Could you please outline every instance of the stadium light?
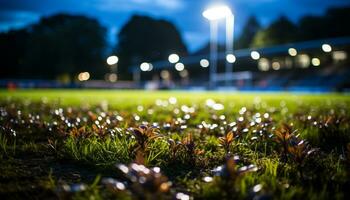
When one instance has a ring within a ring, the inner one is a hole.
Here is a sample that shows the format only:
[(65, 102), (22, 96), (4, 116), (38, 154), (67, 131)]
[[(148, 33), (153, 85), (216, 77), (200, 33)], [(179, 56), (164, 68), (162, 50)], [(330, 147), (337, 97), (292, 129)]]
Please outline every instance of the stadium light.
[(168, 61), (171, 63), (177, 63), (179, 60), (180, 59), (178, 55), (176, 54), (170, 54), (168, 58)]
[(81, 72), (80, 74), (79, 72), (78, 79), (80, 81), (85, 81), (89, 80), (90, 76), (90, 73), (88, 72)]
[(236, 61), (236, 57), (232, 54), (227, 54), (226, 57), (227, 62), (230, 63), (234, 63)]
[(183, 63), (176, 63), (175, 65), (175, 69), (178, 71), (183, 71), (185, 67)]
[(110, 55), (107, 59), (107, 64), (109, 65), (113, 65), (118, 63), (119, 59), (117, 56), (113, 55), (111, 57)]
[(150, 63), (145, 62), (141, 63), (140, 67), (141, 71), (151, 71), (153, 69), (153, 65)]
[(277, 70), (279, 70), (281, 66), (280, 67), (280, 63), (275, 61), (275, 62), (272, 63), (272, 69)]
[(260, 56), (259, 52), (255, 51), (252, 51), (251, 54), (251, 58), (255, 60), (257, 60), (261, 57)]
[(321, 63), (319, 58), (312, 58), (311, 61), (312, 65), (315, 66), (319, 66)]
[(204, 68), (207, 68), (209, 65), (210, 64), (208, 60), (206, 59), (201, 59), (200, 62), (200, 66)]
[[(210, 80), (210, 87), (214, 89), (216, 81), (215, 78), (215, 74), (217, 70), (217, 45), (218, 19), (226, 19), (226, 54), (233, 53), (233, 40), (234, 20), (234, 16), (231, 11), (230, 7), (223, 5), (214, 6), (207, 9), (202, 13), (203, 17), (204, 17), (210, 21), (210, 63), (211, 63), (209, 76)], [(226, 63), (226, 74), (232, 70), (232, 63)], [(228, 81), (225, 83), (229, 84), (228, 79), (225, 79)]]
[(216, 6), (209, 8), (202, 13), (202, 15), (206, 18), (211, 21), (220, 19), (225, 18), (232, 15), (232, 13), (229, 7), (227, 6), (221, 5), (223, 6)]
[(288, 51), (289, 55), (294, 57), (295, 56), (297, 55), (297, 50), (294, 48), (289, 48)]
[(332, 47), (328, 44), (323, 44), (322, 46), (322, 50), (325, 52), (331, 52), (332, 51)]

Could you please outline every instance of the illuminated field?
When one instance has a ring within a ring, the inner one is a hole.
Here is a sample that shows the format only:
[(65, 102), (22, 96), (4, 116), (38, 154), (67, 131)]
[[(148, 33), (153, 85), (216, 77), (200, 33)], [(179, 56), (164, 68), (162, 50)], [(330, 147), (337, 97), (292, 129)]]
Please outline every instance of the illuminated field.
[(78, 198), (85, 199), (92, 196), (96, 199), (185, 199), (189, 198), (200, 199), (253, 199), (257, 198), (278, 199), (343, 199), (348, 195), (350, 156), (350, 96), (336, 94), (308, 95), (285, 93), (246, 93), (163, 91), (158, 92), (146, 91), (78, 90), (22, 90), (22, 91), (0, 91), (0, 196), (7, 198), (19, 198), (37, 196), (41, 198)]
[(295, 106), (298, 100), (310, 103), (316, 103), (329, 101), (340, 102), (350, 102), (350, 96), (348, 95), (332, 93), (328, 94), (314, 94), (292, 93), (276, 93), (228, 92), (206, 92), (169, 91), (155, 91), (133, 90), (60, 90), (21, 90), (10, 92), (4, 90), (0, 91), (0, 97), (3, 99), (10, 98), (22, 98), (36, 100), (42, 100), (43, 98), (52, 101), (59, 101), (65, 105), (77, 105), (84, 103), (98, 104), (105, 100), (111, 105), (116, 106), (135, 105), (139, 103), (153, 104), (158, 99), (166, 99), (170, 97), (176, 97), (179, 102), (190, 103), (202, 103), (209, 98), (222, 101), (222, 103), (233, 103), (239, 105), (247, 104), (246, 107), (258, 100), (266, 101), (267, 103), (278, 104), (283, 101), (292, 103), (288, 106)]

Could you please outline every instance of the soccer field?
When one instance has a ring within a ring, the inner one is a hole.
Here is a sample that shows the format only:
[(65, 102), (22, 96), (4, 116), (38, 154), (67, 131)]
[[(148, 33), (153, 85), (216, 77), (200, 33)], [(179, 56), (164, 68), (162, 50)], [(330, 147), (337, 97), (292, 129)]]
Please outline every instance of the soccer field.
[(109, 104), (117, 106), (134, 105), (141, 103), (150, 104), (154, 103), (158, 99), (167, 99), (174, 96), (179, 102), (188, 103), (199, 103), (210, 98), (225, 103), (231, 102), (248, 106), (257, 101), (262, 100), (272, 104), (279, 103), (281, 101), (295, 103), (299, 101), (316, 103), (328, 101), (339, 102), (350, 102), (350, 96), (348, 95), (334, 93), (324, 94), (283, 93), (279, 92), (274, 93), (234, 92), (223, 92), (187, 91), (156, 91), (134, 90), (72, 90), (64, 90), (60, 89), (54, 90), (40, 90), (28, 90), (8, 91), (4, 90), (0, 91), (0, 95), (1, 99), (12, 98), (21, 98), (30, 99), (36, 101), (44, 99), (52, 101), (58, 101), (65, 105), (78, 105), (85, 102), (85, 103), (96, 104), (107, 100)]
[(105, 199), (279, 199), (346, 199), (350, 182), (350, 96), (341, 94), (254, 93), (228, 92), (143, 91), (97, 90), (27, 90), (9, 91), (1, 90), (0, 98), (0, 196), (6, 198), (38, 198), (84, 199), (88, 198)]

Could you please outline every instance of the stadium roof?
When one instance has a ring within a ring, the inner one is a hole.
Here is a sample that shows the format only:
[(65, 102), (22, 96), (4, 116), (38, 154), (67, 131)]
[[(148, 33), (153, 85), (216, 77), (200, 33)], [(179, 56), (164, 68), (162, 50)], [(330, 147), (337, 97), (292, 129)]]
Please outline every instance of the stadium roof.
[[(307, 41), (280, 45), (268, 47), (260, 48), (252, 48), (236, 50), (234, 52), (235, 57), (238, 58), (246, 57), (250, 57), (250, 53), (254, 50), (259, 52), (261, 56), (267, 56), (277, 54), (284, 54), (282, 53), (288, 54), (288, 48), (294, 48), (299, 51), (306, 50), (321, 48), (322, 44), (328, 44), (332, 46), (341, 46), (350, 44), (350, 37), (341, 37), (339, 38), (333, 38), (318, 40)], [(180, 58), (180, 62), (186, 65), (190, 65), (198, 63), (199, 65), (199, 61), (204, 58), (208, 59), (210, 54), (202, 54), (204, 55), (189, 56), (182, 58)], [(175, 66), (167, 60), (160, 61), (152, 62), (153, 70), (166, 69)], [(225, 59), (227, 53), (223, 52), (218, 52), (218, 60)], [(132, 73), (140, 70), (139, 65), (136, 66), (132, 66), (131, 69)]]

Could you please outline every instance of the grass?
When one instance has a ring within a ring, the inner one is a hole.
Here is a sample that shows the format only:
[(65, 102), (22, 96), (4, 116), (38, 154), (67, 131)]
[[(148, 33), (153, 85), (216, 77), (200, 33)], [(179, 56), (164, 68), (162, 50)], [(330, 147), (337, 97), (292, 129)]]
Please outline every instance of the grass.
[(350, 96), (339, 94), (248, 93), (162, 91), (156, 92), (142, 91), (78, 90), (25, 90), (9, 91), (1, 90), (0, 95), (0, 171), (0, 196), (7, 198), (42, 198), (83, 199), (89, 198), (102, 199), (185, 199), (189, 197), (196, 199), (255, 199), (259, 198), (276, 199), (345, 199), (349, 193), (346, 189), (350, 184), (350, 174), (348, 170), (350, 166)]

